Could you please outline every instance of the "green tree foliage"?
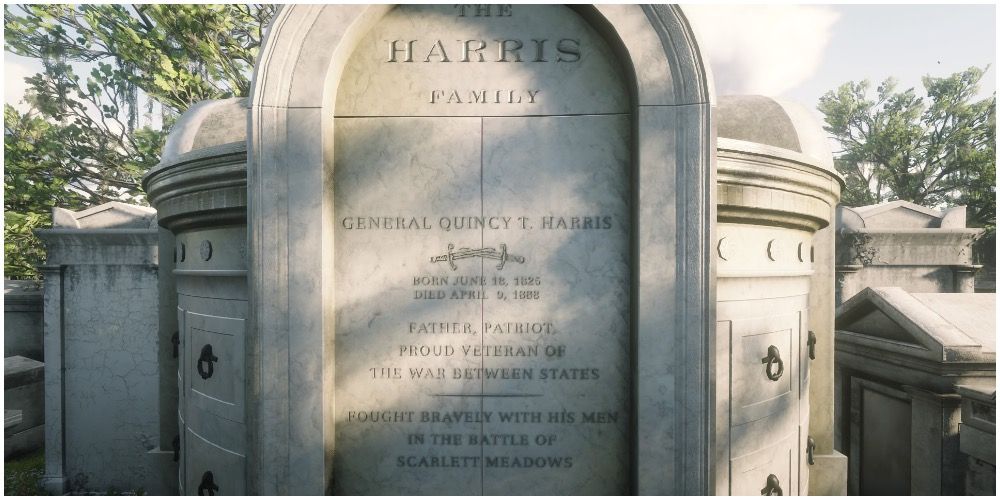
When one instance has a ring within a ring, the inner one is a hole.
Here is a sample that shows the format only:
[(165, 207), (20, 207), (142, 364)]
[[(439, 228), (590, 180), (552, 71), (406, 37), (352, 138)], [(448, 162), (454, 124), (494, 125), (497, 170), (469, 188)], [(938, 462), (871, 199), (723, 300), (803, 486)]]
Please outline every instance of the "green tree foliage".
[(15, 279), (25, 279), (36, 277), (35, 267), (45, 259), (42, 245), (33, 234), (32, 229), (46, 226), (51, 208), (57, 206), (73, 209), (82, 207), (86, 200), (83, 193), (68, 188), (72, 180), (67, 170), (72, 166), (61, 157), (63, 132), (66, 128), (48, 122), (36, 113), (19, 114), (12, 106), (5, 105), (4, 112), (4, 230), (5, 276)]
[(927, 98), (919, 97), (913, 88), (899, 92), (893, 79), (885, 80), (871, 96), (869, 81), (847, 83), (821, 97), (818, 108), (826, 117), (826, 129), (844, 148), (836, 154), (836, 167), (848, 182), (841, 201), (848, 206), (860, 206), (895, 200), (906, 200), (923, 206), (968, 205), (968, 223), (972, 226), (995, 228), (995, 183), (996, 150), (995, 127), (996, 97), (973, 101), (985, 69), (973, 68), (943, 78), (923, 77)]
[[(44, 71), (27, 79), (27, 100), (32, 109), (24, 114), (5, 106), (5, 275), (12, 278), (35, 277), (34, 267), (43, 261), (43, 251), (30, 230), (50, 224), (52, 206), (77, 209), (113, 200), (144, 204), (139, 184), (142, 175), (158, 162), (167, 132), (175, 117), (199, 100), (246, 96), (249, 92), (251, 72), (265, 29), (276, 9), (270, 5), (5, 5), (5, 50), (41, 60)], [(141, 113), (151, 114), (158, 104), (160, 126), (139, 125)], [(90, 67), (88, 75), (76, 74), (80, 67)]]

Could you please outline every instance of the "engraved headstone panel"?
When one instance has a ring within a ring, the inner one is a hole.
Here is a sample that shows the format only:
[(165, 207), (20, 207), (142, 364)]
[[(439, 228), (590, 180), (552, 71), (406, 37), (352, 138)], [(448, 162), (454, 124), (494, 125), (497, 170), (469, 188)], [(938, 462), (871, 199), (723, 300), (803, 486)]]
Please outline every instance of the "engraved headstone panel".
[[(622, 494), (629, 485), (630, 297), (630, 117), (623, 83), (606, 43), (570, 8), (550, 6), (440, 6), (398, 6), (364, 37), (345, 68), (336, 105), (333, 209), (335, 225), (335, 417), (334, 490), (346, 494)], [(494, 96), (468, 104), (465, 95)]]
[(339, 85), (335, 111), (338, 116), (504, 116), (619, 113), (626, 107), (628, 99), (614, 55), (594, 29), (568, 7), (552, 5), (521, 6), (515, 5), (402, 5), (393, 9), (363, 38), (349, 60)]

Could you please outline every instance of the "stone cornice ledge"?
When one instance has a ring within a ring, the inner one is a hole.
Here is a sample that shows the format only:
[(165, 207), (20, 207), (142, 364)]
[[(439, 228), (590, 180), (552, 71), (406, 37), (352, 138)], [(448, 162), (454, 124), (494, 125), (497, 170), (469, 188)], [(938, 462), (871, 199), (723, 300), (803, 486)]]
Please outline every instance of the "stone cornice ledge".
[(143, 176), (142, 183), (144, 190), (151, 183), (153, 179), (166, 171), (172, 171), (193, 163), (198, 164), (206, 161), (212, 163), (230, 156), (241, 157), (242, 155), (244, 163), (247, 150), (247, 146), (246, 141), (240, 141), (212, 146), (190, 151), (173, 158), (172, 161), (158, 164), (151, 169)]
[(985, 231), (983, 228), (904, 228), (896, 229), (874, 228), (853, 228), (845, 227), (841, 229), (845, 232), (862, 233), (872, 235), (889, 235), (894, 237), (900, 235), (916, 235), (933, 237), (938, 238), (945, 238), (954, 236), (959, 237), (973, 237)]
[(843, 344), (839, 338), (836, 345), (837, 364), (858, 371), (874, 374), (888, 370), (924, 374), (932, 377), (965, 378), (992, 377), (995, 372), (995, 364), (982, 362), (972, 363), (943, 364), (923, 359), (890, 353), (884, 353), (872, 354), (869, 349), (857, 345)]
[(246, 168), (247, 154), (245, 142), (235, 142), (195, 150), (179, 156), (172, 163), (158, 165), (143, 178), (143, 186), (148, 194), (151, 204), (158, 209), (158, 219), (161, 226), (176, 231), (207, 224), (219, 225), (221, 220), (233, 224), (245, 224), (247, 199), (246, 190)]
[[(981, 345), (954, 346), (945, 346), (936, 352), (919, 345), (875, 337), (851, 331), (835, 330), (835, 340), (838, 350), (847, 349), (860, 356), (876, 359), (887, 362), (895, 362), (901, 365), (916, 367), (924, 365), (923, 371), (940, 371), (942, 365), (948, 365), (947, 370), (960, 370), (967, 366), (995, 363), (996, 359), (995, 353), (984, 352)], [(857, 346), (849, 350), (847, 346)]]
[(820, 171), (837, 181), (841, 187), (846, 185), (844, 179), (834, 168), (832, 158), (818, 158), (792, 150), (755, 142), (719, 137), (717, 141), (717, 149), (720, 154), (733, 153), (737, 154), (741, 153), (764, 157), (796, 163), (809, 168)]
[(790, 150), (739, 140), (718, 138), (718, 222), (734, 222), (786, 227), (815, 231), (830, 224), (833, 208), (839, 199), (844, 182), (840, 176), (817, 159)]
[(993, 380), (995, 376), (995, 364), (983, 363), (942, 364), (930, 361), (891, 354), (872, 354), (871, 350), (856, 345), (844, 344), (838, 339), (836, 345), (836, 363), (839, 369), (862, 373), (882, 379), (907, 380), (911, 385), (917, 384), (940, 393), (954, 392), (956, 385), (967, 385), (978, 380)]
[(34, 232), (45, 244), (47, 252), (46, 265), (39, 267), (66, 265), (135, 265), (156, 266), (158, 261), (158, 228), (142, 229), (39, 229)]
[(151, 244), (156, 245), (158, 232), (155, 228), (147, 229), (137, 229), (133, 228), (121, 229), (97, 229), (55, 228), (53, 229), (41, 229), (35, 230), (35, 234), (47, 244), (80, 245), (125, 246), (143, 246)]

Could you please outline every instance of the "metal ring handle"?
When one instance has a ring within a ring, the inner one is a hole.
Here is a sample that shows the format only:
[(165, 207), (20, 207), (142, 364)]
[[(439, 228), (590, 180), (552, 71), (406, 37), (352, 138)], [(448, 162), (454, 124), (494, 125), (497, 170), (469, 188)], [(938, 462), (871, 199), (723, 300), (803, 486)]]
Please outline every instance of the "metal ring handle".
[[(211, 344), (206, 344), (202, 349), (197, 364), (197, 370), (200, 376), (204, 379), (212, 377), (214, 370), (214, 362), (218, 361), (217, 357), (213, 355)], [(203, 370), (203, 363), (207, 363), (207, 370)]]
[(774, 474), (770, 474), (767, 478), (765, 487), (761, 491), (761, 496), (783, 496), (783, 492), (780, 486), (779, 480)]
[(198, 487), (198, 496), (205, 496), (206, 490), (208, 496), (214, 496), (215, 492), (219, 490), (219, 486), (214, 483), (214, 474), (210, 471), (206, 471), (203, 475), (201, 481)]
[[(766, 373), (769, 380), (776, 381), (782, 376), (784, 368), (783, 362), (780, 357), (780, 354), (777, 347), (773, 345), (769, 345), (766, 357), (762, 358), (761, 363), (766, 364)], [(777, 373), (773, 372), (772, 370), (775, 363), (777, 363)]]
[(179, 331), (175, 331), (171, 337), (171, 342), (173, 347), (172, 354), (175, 359), (179, 357), (179, 348), (180, 344)]
[(814, 331), (808, 331), (807, 345), (808, 347), (808, 355), (811, 360), (816, 360), (816, 352), (815, 348), (817, 343), (817, 337)]

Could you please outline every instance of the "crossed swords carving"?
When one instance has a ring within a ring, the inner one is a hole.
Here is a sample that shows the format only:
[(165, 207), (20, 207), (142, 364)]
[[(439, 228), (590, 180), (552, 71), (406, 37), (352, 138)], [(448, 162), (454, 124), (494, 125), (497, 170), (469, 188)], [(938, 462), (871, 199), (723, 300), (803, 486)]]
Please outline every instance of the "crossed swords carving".
[(478, 257), (499, 260), (499, 264), (495, 268), (501, 271), (507, 262), (512, 261), (518, 263), (525, 263), (524, 257), (510, 254), (508, 254), (506, 244), (501, 243), (499, 253), (494, 247), (486, 247), (477, 249), (461, 248), (455, 251), (454, 244), (448, 243), (448, 253), (430, 258), (431, 263), (442, 262), (447, 262), (452, 270), (457, 270), (457, 266), (453, 261), (467, 258)]

